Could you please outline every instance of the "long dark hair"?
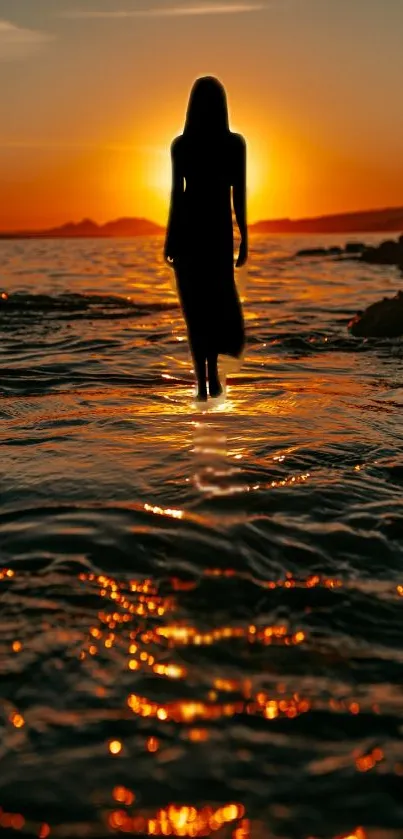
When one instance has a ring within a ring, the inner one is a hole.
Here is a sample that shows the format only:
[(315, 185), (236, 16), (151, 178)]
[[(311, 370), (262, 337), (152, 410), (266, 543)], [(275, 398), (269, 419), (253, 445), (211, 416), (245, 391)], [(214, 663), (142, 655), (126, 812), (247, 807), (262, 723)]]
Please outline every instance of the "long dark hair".
[(195, 139), (208, 136), (216, 137), (224, 135), (229, 131), (229, 123), (227, 99), (225, 89), (219, 80), (211, 76), (205, 76), (196, 80), (191, 91), (187, 110), (184, 131), (184, 135), (189, 138)]

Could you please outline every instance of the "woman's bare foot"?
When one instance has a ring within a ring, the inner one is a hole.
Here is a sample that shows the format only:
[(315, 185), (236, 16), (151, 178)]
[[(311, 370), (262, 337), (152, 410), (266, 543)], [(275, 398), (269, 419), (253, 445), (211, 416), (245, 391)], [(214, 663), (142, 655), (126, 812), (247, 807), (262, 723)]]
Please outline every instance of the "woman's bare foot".
[(208, 370), (209, 393), (212, 398), (219, 397), (223, 391), (219, 377), (218, 368), (218, 359), (217, 352), (208, 356), (207, 360)]
[(217, 378), (215, 378), (211, 381), (209, 381), (209, 393), (212, 398), (216, 398), (223, 394), (223, 389), (220, 380)]

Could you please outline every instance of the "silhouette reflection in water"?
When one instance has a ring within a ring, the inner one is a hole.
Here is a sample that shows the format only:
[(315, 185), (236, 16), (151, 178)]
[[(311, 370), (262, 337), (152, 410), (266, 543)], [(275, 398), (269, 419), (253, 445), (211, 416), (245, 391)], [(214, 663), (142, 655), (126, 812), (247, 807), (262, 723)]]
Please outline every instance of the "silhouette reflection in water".
[(172, 173), (171, 199), (164, 253), (165, 259), (174, 269), (179, 297), (186, 322), (189, 342), (197, 378), (198, 400), (207, 400), (207, 372), (210, 396), (218, 397), (222, 392), (217, 363), (219, 354), (240, 358), (244, 347), (244, 326), (241, 306), (234, 279), (234, 246), (232, 204), (241, 238), (236, 267), (245, 265), (248, 254), (248, 243), (246, 213), (246, 145), (243, 137), (230, 131), (229, 126), (226, 93), (221, 83), (213, 77), (202, 77), (195, 82), (191, 92), (183, 134), (176, 138), (171, 145)]

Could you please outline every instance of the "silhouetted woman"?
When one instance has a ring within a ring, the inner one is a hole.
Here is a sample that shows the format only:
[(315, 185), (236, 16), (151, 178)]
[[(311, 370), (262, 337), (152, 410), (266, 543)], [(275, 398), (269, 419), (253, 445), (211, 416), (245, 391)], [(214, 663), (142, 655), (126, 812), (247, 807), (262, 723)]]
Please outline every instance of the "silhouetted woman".
[(242, 136), (231, 132), (229, 128), (226, 94), (222, 84), (214, 77), (203, 77), (196, 81), (191, 92), (183, 134), (176, 138), (171, 145), (172, 173), (171, 201), (164, 254), (167, 261), (175, 270), (178, 291), (185, 320), (198, 383), (198, 400), (207, 400), (206, 367), (208, 371), (209, 393), (213, 398), (223, 393), (218, 374), (217, 360), (219, 353), (239, 358), (244, 346), (244, 327), (241, 307), (234, 280), (234, 250), (231, 193), (232, 188), (233, 207), (241, 236), (240, 248), (236, 266), (240, 267), (246, 262), (248, 253), (246, 213), (246, 145)]

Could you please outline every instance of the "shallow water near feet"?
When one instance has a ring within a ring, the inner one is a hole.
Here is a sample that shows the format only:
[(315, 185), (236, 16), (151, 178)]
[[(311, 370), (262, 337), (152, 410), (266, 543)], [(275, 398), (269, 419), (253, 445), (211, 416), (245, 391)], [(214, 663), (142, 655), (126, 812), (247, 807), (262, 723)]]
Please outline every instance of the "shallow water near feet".
[(0, 832), (46, 837), (105, 837), (111, 835), (214, 836), (218, 839), (401, 839), (403, 820), (403, 581), (402, 558), (403, 522), (402, 341), (368, 340), (351, 337), (346, 325), (357, 310), (401, 287), (398, 271), (346, 261), (293, 258), (298, 248), (318, 245), (318, 239), (253, 238), (244, 302), (247, 336), (246, 355), (238, 372), (221, 367), (227, 384), (223, 397), (197, 405), (184, 325), (168, 267), (163, 264), (161, 239), (2, 242), (0, 290), (9, 296), (0, 307), (1, 355), (0, 665), (2, 721), (0, 791)]

